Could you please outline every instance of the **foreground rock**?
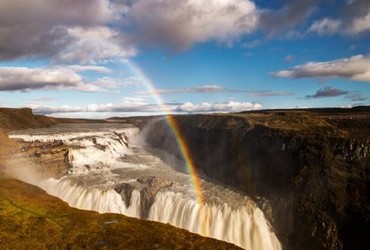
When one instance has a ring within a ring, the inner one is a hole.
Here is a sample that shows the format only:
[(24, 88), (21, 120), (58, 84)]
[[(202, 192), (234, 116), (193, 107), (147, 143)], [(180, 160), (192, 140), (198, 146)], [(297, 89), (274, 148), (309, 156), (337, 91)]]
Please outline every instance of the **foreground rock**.
[[(172, 181), (153, 176), (143, 176), (137, 179), (137, 183), (140, 184), (140, 198), (141, 196), (140, 203), (141, 210), (140, 217), (142, 219), (147, 219), (148, 217), (149, 211), (154, 202), (155, 197), (158, 191), (162, 188), (170, 187), (172, 185)], [(129, 208), (133, 189), (134, 191), (135, 187), (128, 183), (123, 183), (115, 186), (115, 191), (121, 195), (123, 200), (127, 208), (128, 206)]]
[[(251, 113), (230, 115), (207, 115), (177, 116), (176, 119), (180, 132), (185, 139), (197, 169), (207, 177), (232, 187), (255, 198), (271, 221), (275, 230), (285, 249), (370, 249), (368, 234), (370, 230), (370, 200), (369, 196), (370, 174), (370, 110), (365, 108), (355, 110), (336, 110), (255, 112)], [(163, 118), (148, 124), (147, 140), (154, 146), (167, 150), (181, 158), (181, 154), (166, 122)]]

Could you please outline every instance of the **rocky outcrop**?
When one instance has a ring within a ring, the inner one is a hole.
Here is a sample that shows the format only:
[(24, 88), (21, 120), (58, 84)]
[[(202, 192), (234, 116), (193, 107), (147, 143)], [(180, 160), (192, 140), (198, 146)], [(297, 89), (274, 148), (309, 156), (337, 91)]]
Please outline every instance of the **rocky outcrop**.
[[(177, 116), (176, 120), (180, 133), (184, 137), (198, 171), (207, 177), (232, 187), (255, 198), (259, 204), (266, 204), (261, 208), (270, 211), (270, 220), (285, 249), (370, 249), (366, 233), (370, 231), (370, 203), (369, 199), (370, 171), (370, 119), (368, 111), (358, 117), (354, 114), (346, 115), (319, 114), (308, 112), (275, 112), (229, 115), (209, 115)], [(147, 141), (154, 146), (167, 150), (181, 158), (182, 156), (175, 139), (168, 128), (167, 122), (163, 119), (147, 124)], [(356, 119), (356, 123), (350, 122)]]
[(0, 161), (6, 163), (8, 171), (20, 173), (24, 167), (36, 172), (39, 178), (59, 178), (67, 174), (68, 171), (71, 167), (68, 154), (68, 147), (61, 141), (56, 140), (56, 141), (47, 142), (35, 141), (31, 142), (17, 141), (18, 143), (12, 148), (7, 150), (2, 154), (0, 154)]
[[(155, 197), (157, 193), (160, 189), (172, 186), (172, 181), (153, 176), (142, 176), (136, 180), (140, 187), (137, 188), (140, 190), (140, 218), (147, 220), (150, 208), (154, 202)], [(127, 183), (123, 183), (117, 186), (113, 189), (122, 196), (122, 199), (125, 203), (126, 207), (129, 207), (131, 199), (132, 193), (135, 188), (132, 184)]]
[(145, 176), (137, 179), (138, 182), (145, 185), (145, 187), (144, 188), (140, 190), (140, 194), (141, 200), (140, 199), (141, 211), (141, 218), (146, 219), (147, 219), (149, 212), (150, 208), (154, 202), (155, 197), (157, 193), (161, 188), (169, 187), (173, 184), (170, 180), (158, 178), (159, 177), (149, 176)]
[(123, 201), (124, 201), (126, 208), (128, 208), (131, 204), (131, 200), (132, 192), (134, 189), (134, 187), (128, 183), (123, 183), (119, 185), (117, 185), (114, 189), (115, 191), (121, 195)]

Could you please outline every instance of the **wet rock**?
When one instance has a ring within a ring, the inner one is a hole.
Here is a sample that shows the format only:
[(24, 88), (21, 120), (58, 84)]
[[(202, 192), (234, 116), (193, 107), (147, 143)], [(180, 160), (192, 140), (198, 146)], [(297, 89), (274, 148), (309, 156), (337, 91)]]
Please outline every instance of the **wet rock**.
[(146, 187), (140, 190), (140, 194), (141, 200), (140, 198), (141, 212), (141, 218), (142, 218), (146, 219), (148, 216), (150, 207), (151, 207), (154, 202), (155, 197), (158, 191), (162, 188), (168, 187), (172, 186), (172, 181), (153, 176), (145, 176), (137, 179), (138, 182), (146, 185)]
[(132, 192), (134, 189), (135, 188), (128, 183), (122, 183), (114, 188), (115, 191), (121, 195), (123, 201), (124, 201), (126, 208), (128, 208), (131, 204), (131, 200)]
[(163, 187), (169, 187), (172, 185), (172, 181), (171, 181), (167, 179), (163, 179), (158, 177), (152, 176), (144, 176), (137, 179), (137, 180), (139, 183), (147, 185), (149, 187), (154, 190), (157, 190)]
[(133, 189), (140, 188), (140, 218), (147, 219), (149, 212), (150, 208), (154, 202), (155, 197), (157, 193), (160, 189), (172, 186), (172, 181), (153, 176), (144, 176), (137, 179), (140, 187), (136, 187), (132, 186), (135, 184), (125, 183), (118, 185), (113, 189), (120, 194), (127, 208), (131, 205), (131, 200)]

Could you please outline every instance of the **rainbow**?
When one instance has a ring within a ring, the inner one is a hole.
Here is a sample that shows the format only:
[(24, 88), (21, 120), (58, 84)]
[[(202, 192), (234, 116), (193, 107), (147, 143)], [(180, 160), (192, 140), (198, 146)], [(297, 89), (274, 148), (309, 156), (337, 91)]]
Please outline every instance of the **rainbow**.
[(175, 137), (181, 153), (185, 161), (186, 166), (190, 174), (192, 183), (194, 188), (195, 197), (199, 207), (199, 222), (201, 226), (201, 235), (206, 236), (207, 226), (205, 222), (207, 214), (205, 211), (206, 208), (203, 206), (204, 202), (204, 198), (201, 184), (200, 179), (198, 176), (197, 171), (184, 137), (182, 135), (176, 120), (169, 109), (164, 103), (160, 95), (155, 87), (153, 83), (139, 67), (134, 63), (126, 59), (125, 63), (131, 70), (145, 85), (148, 90), (155, 99), (158, 105), (160, 106), (164, 113), (166, 120), (170, 127)]
[(186, 166), (191, 176), (191, 178), (194, 189), (196, 199), (200, 207), (203, 204), (204, 200), (201, 183), (196, 170), (194, 162), (192, 158), (184, 137), (182, 135), (176, 120), (169, 109), (164, 103), (160, 95), (152, 82), (141, 69), (141, 68), (131, 61), (125, 59), (125, 63), (132, 71), (145, 85), (148, 90), (155, 99), (157, 103), (163, 111), (166, 119), (175, 137), (181, 153), (185, 161)]

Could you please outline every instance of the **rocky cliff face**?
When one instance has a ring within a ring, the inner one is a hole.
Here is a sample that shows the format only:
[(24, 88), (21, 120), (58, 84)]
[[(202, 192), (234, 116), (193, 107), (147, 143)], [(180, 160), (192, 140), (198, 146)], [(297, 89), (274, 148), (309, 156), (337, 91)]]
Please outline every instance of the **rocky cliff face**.
[[(343, 114), (314, 113), (308, 112), (272, 112), (231, 115), (209, 115), (177, 116), (176, 120), (179, 128), (186, 141), (198, 171), (205, 176), (227, 185), (255, 198), (265, 211), (285, 249), (370, 249), (366, 233), (370, 231), (370, 203), (369, 199), (370, 173), (370, 112)], [(156, 147), (164, 149), (182, 158), (175, 139), (169, 131), (167, 122), (163, 119), (148, 123), (147, 141)]]

